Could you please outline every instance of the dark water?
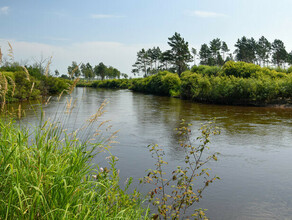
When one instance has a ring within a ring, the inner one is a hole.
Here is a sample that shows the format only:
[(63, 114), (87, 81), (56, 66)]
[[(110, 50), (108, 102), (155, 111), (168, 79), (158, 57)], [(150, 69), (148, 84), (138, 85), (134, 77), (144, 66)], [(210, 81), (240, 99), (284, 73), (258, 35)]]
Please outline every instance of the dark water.
[[(208, 209), (207, 216), (211, 219), (292, 219), (292, 109), (226, 106), (199, 104), (179, 99), (134, 93), (127, 90), (101, 90), (77, 88), (72, 95), (78, 99), (77, 106), (66, 126), (70, 128), (79, 128), (87, 118), (97, 110), (105, 98), (110, 102), (105, 108), (107, 112), (99, 120), (111, 119), (112, 131), (119, 130), (117, 144), (112, 147), (111, 152), (119, 158), (118, 166), (123, 181), (128, 177), (133, 176), (135, 185), (139, 177), (145, 176), (145, 169), (153, 168), (153, 160), (146, 146), (153, 143), (163, 146), (166, 153), (165, 159), (170, 162), (170, 167), (174, 167), (182, 163), (183, 155), (177, 143), (178, 138), (174, 129), (179, 126), (180, 120), (184, 119), (193, 124), (194, 136), (200, 135), (197, 131), (201, 123), (208, 121), (215, 117), (217, 118), (217, 126), (222, 128), (221, 135), (212, 138), (211, 152), (221, 152), (218, 161), (210, 163), (208, 167), (212, 168), (212, 174), (218, 175), (222, 179), (209, 187), (205, 192), (199, 206)], [(53, 118), (56, 114), (60, 115), (63, 111), (62, 104), (56, 104), (54, 99), (50, 105), (44, 108), (46, 115)], [(36, 115), (31, 110), (27, 110), (27, 116), (24, 120), (33, 123), (37, 121)], [(101, 155), (94, 160), (104, 166), (105, 164)], [(136, 185), (142, 191), (146, 192), (149, 188)], [(65, 103), (65, 96), (60, 102)], [(22, 107), (29, 109), (28, 105)]]

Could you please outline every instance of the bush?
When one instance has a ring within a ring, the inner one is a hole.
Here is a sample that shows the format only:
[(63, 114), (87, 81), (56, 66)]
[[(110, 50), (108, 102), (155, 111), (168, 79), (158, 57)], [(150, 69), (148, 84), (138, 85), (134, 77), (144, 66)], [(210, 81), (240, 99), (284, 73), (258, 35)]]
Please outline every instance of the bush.
[(258, 65), (252, 64), (250, 63), (240, 62), (229, 61), (225, 63), (222, 68), (223, 72), (226, 76), (231, 76), (247, 78), (252, 76), (251, 75), (259, 71), (261, 71), (261, 67)]
[[(0, 103), (5, 100), (7, 102), (20, 101), (39, 98), (41, 95), (45, 96), (58, 94), (62, 92), (67, 90), (71, 83), (71, 81), (60, 78), (53, 77), (51, 76), (47, 76), (41, 75), (38, 69), (30, 67), (29, 70), (32, 72), (26, 72), (23, 67), (15, 66), (10, 67), (8, 66), (3, 69), (17, 70), (13, 72), (3, 72), (5, 71), (0, 72), (2, 88), (6, 88), (6, 82), (7, 84), (8, 91), (7, 91), (3, 93), (3, 89), (1, 92)], [(5, 98), (3, 97), (4, 93), (5, 93)]]
[(191, 70), (191, 72), (197, 73), (208, 76), (217, 76), (221, 74), (221, 68), (217, 66), (211, 66), (201, 65), (199, 66), (193, 66)]
[(135, 91), (144, 92), (153, 94), (170, 96), (170, 95), (174, 94), (178, 95), (179, 94), (180, 86), (181, 81), (177, 74), (172, 73), (165, 71), (142, 79), (134, 79), (132, 82), (132, 86), (129, 88)]

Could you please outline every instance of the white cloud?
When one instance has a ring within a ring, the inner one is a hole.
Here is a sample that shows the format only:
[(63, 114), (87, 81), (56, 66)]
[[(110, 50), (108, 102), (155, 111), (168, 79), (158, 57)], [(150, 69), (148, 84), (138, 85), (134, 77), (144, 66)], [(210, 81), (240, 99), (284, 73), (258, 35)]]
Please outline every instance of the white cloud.
[(9, 10), (9, 7), (7, 6), (3, 6), (5, 7), (1, 7), (0, 10), (0, 14), (8, 14)]
[(115, 18), (122, 18), (126, 16), (113, 15), (111, 14), (93, 14), (92, 13), (91, 18), (96, 19), (100, 19)]
[(0, 39), (0, 45), (2, 49), (2, 54), (6, 55), (8, 50), (7, 41), (9, 41), (13, 48), (14, 56), (16, 61), (22, 61), (20, 60), (28, 61), (28, 64), (33, 64), (36, 60), (40, 60), (41, 58), (53, 57), (51, 67), (51, 71), (58, 69), (61, 74), (67, 73), (67, 68), (73, 61), (86, 63), (88, 62), (92, 65), (96, 65), (101, 62), (108, 66), (110, 65), (118, 69), (122, 72), (131, 75), (132, 64), (135, 64), (137, 51), (141, 50), (141, 48), (149, 48), (154, 46), (152, 45), (138, 45), (124, 44), (117, 42), (102, 42), (98, 41), (92, 42), (81, 42), (75, 43), (65, 46), (58, 46), (40, 43), (19, 41), (8, 39)]
[(192, 16), (194, 16), (204, 18), (214, 18), (225, 17), (229, 17), (225, 14), (219, 13), (207, 11), (201, 11), (195, 10), (197, 11), (191, 11), (187, 12), (187, 15)]

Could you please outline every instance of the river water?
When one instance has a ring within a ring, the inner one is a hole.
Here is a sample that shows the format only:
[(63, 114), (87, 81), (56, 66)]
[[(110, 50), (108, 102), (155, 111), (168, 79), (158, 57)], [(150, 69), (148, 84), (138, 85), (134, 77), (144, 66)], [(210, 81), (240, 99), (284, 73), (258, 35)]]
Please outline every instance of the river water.
[[(212, 169), (211, 174), (222, 178), (207, 188), (200, 203), (195, 206), (208, 209), (207, 216), (211, 219), (292, 219), (292, 108), (248, 107), (211, 105), (194, 103), (190, 101), (173, 98), (141, 94), (126, 90), (108, 90), (88, 88), (77, 88), (72, 95), (77, 99), (76, 107), (66, 124), (68, 128), (80, 128), (86, 119), (95, 112), (105, 99), (109, 102), (105, 108), (106, 111), (100, 120), (111, 120), (112, 131), (119, 130), (117, 140), (120, 144), (114, 144), (110, 152), (119, 158), (118, 165), (122, 181), (131, 176), (134, 180), (134, 186), (144, 193), (151, 188), (138, 184), (138, 178), (143, 177), (147, 168), (154, 168), (154, 162), (149, 152), (147, 146), (154, 143), (162, 146), (166, 153), (165, 158), (171, 168), (183, 163), (183, 154), (178, 144), (178, 137), (175, 130), (179, 126), (181, 118), (192, 124), (193, 136), (201, 135), (198, 130), (202, 123), (217, 118), (216, 125), (221, 127), (221, 134), (213, 138), (210, 145), (210, 152), (219, 152), (218, 161), (209, 163), (208, 167)], [(62, 115), (63, 108), (61, 106), (67, 101), (64, 96), (59, 103), (54, 98), (49, 106), (43, 108), (47, 116), (52, 118), (58, 115)], [(33, 124), (37, 122), (38, 108), (35, 113), (29, 105), (22, 105), (26, 112), (25, 120)], [(105, 166), (104, 155), (99, 155), (94, 162)]]

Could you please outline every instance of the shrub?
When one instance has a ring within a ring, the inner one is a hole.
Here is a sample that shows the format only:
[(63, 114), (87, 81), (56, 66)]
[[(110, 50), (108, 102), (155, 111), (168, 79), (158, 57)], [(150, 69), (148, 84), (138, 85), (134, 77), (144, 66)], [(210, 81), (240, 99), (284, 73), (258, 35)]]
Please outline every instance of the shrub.
[(198, 66), (194, 66), (192, 67), (191, 72), (197, 73), (201, 74), (205, 76), (205, 75), (210, 76), (217, 76), (221, 74), (221, 68), (217, 66), (211, 66), (202, 65)]
[(240, 62), (229, 61), (225, 63), (222, 68), (223, 72), (226, 76), (230, 76), (232, 75), (236, 77), (241, 77), (246, 78), (251, 77), (252, 74), (257, 72), (261, 70), (261, 67), (258, 65), (252, 64), (250, 63)]
[(180, 84), (181, 83), (180, 79), (177, 74), (172, 73), (165, 71), (145, 78), (135, 79), (132, 80), (132, 84), (130, 88), (134, 91), (150, 93), (153, 94), (170, 96), (172, 94), (179, 94)]

